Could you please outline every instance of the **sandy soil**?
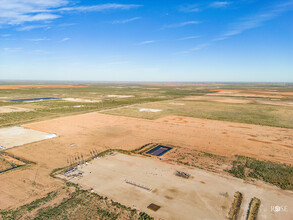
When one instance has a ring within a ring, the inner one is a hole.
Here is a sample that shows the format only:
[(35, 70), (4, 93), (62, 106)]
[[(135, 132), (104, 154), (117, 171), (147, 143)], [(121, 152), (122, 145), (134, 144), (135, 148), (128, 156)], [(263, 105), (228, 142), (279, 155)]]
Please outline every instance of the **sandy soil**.
[(2, 156), (0, 156), (0, 172), (11, 168), (12, 167), (7, 161), (2, 158)]
[(160, 109), (154, 109), (144, 108), (140, 108), (139, 111), (142, 112), (159, 112), (163, 110)]
[(237, 96), (241, 96), (258, 97), (267, 97), (280, 98), (288, 96), (293, 96), (293, 92), (274, 91), (255, 90), (237, 90), (215, 89), (217, 90), (212, 90), (210, 91), (215, 91), (218, 93), (212, 93), (209, 95), (220, 95)]
[(33, 88), (74, 88), (89, 87), (87, 86), (81, 86), (65, 85), (0, 85), (0, 89), (16, 89)]
[(90, 157), (90, 151), (94, 148), (101, 152), (107, 149), (111, 148), (131, 150), (136, 149), (148, 143), (162, 143), (194, 149), (222, 155), (233, 155), (237, 154), (249, 156), (260, 159), (265, 159), (273, 161), (284, 162), (292, 165), (293, 149), (292, 130), (288, 129), (260, 126), (200, 119), (172, 116), (165, 117), (155, 121), (96, 113), (88, 113), (86, 114), (71, 116), (34, 123), (25, 125), (24, 127), (48, 133), (56, 133), (58, 137), (13, 148), (7, 150), (7, 152), (37, 163), (27, 169), (19, 170), (0, 176), (1, 187), (0, 190), (0, 209), (11, 207), (15, 207), (21, 204), (25, 204), (43, 196), (47, 193), (62, 186), (61, 182), (54, 179), (49, 176), (53, 169), (67, 166), (68, 157), (77, 153), (81, 153), (86, 157)]
[(212, 158), (210, 155), (194, 149), (187, 148), (177, 147), (160, 157), (165, 161), (168, 161), (182, 164), (194, 167), (196, 167), (209, 171), (222, 174), (227, 174), (226, 170), (230, 170), (233, 166), (233, 161), (236, 159), (233, 157), (224, 157), (213, 154)]
[[(245, 183), (241, 180), (232, 177), (222, 176), (197, 169), (192, 169), (185, 167), (162, 162), (157, 159), (149, 158), (138, 156), (132, 156), (115, 153), (117, 154), (94, 160), (89, 165), (79, 169), (85, 173), (80, 177), (71, 177), (70, 181), (79, 184), (87, 189), (92, 189), (101, 195), (106, 196), (114, 200), (146, 212), (152, 216), (164, 219), (176, 220), (179, 219), (185, 220), (201, 219), (225, 219), (229, 211), (233, 200), (233, 196), (236, 191), (240, 191), (244, 196), (240, 212), (239, 219), (245, 219), (249, 203), (251, 198), (256, 197), (261, 200), (261, 204), (259, 212), (259, 219), (273, 219), (288, 220), (293, 217), (293, 210), (289, 208), (288, 212), (282, 212), (275, 213), (271, 211), (271, 206), (278, 204), (285, 204), (289, 207), (293, 207), (293, 192), (283, 191), (274, 187), (264, 185), (261, 187)], [(192, 175), (188, 180), (174, 175), (176, 170), (184, 171)], [(150, 211), (147, 206), (153, 202), (162, 207), (156, 212)], [(150, 188), (151, 191), (128, 184), (125, 180)]]
[(105, 95), (102, 97), (113, 98), (127, 98), (134, 97), (134, 95)]
[(1, 106), (0, 109), (0, 114), (3, 113), (18, 112), (26, 112), (34, 110), (32, 109), (24, 108), (20, 107), (12, 106)]
[(73, 102), (79, 102), (92, 103), (101, 102), (101, 100), (86, 99), (74, 98), (63, 98), (63, 100)]
[(20, 165), (22, 166), (26, 164), (22, 161), (16, 159), (10, 156), (5, 154), (1, 154), (0, 157), (0, 171), (5, 171), (11, 168), (12, 168), (11, 162), (12, 163), (16, 165)]
[(25, 163), (12, 157), (8, 155), (3, 155), (5, 154), (1, 155), (1, 157), (2, 157), (7, 161), (17, 165), (25, 165)]
[(20, 127), (14, 126), (16, 127), (0, 128), (0, 146), (4, 146), (6, 148), (10, 148), (30, 143), (37, 141), (48, 139), (54, 137), (54, 135), (51, 135), (47, 133), (30, 129), (22, 128), (24, 127)]
[[(90, 113), (80, 115), (72, 116), (40, 122), (25, 125), (24, 127), (50, 133), (56, 133), (62, 136), (69, 136), (80, 135), (93, 137), (93, 139), (87, 139), (87, 142), (92, 143), (93, 146), (97, 145), (93, 140), (99, 140), (99, 145), (105, 145), (109, 147), (121, 147), (125, 149), (134, 149), (151, 142), (164, 143), (168, 143), (172, 145), (201, 150), (226, 156), (239, 154), (249, 156), (256, 158), (287, 163), (293, 165), (293, 140), (292, 129), (280, 128), (239, 123), (175, 116), (167, 116), (154, 121), (150, 120), (125, 117), (121, 116), (106, 115), (99, 113)], [(81, 136), (79, 138), (82, 144), (84, 140)]]

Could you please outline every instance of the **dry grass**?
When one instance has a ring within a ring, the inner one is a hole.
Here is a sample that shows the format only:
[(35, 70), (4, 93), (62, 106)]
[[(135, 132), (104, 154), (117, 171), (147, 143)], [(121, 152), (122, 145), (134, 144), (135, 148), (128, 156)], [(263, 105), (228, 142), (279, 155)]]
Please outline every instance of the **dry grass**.
[[(170, 115), (174, 115), (210, 119), (244, 123), (262, 125), (280, 127), (289, 128), (293, 128), (293, 108), (285, 106), (262, 105), (256, 104), (243, 104), (223, 103), (199, 101), (179, 101), (186, 105), (172, 105), (168, 103), (171, 101), (160, 101), (162, 102), (157, 102), (145, 104), (140, 104), (126, 108), (119, 109), (106, 112), (109, 114), (126, 116), (149, 119), (157, 119), (164, 116)], [(163, 111), (157, 112), (140, 112), (139, 108), (145, 108), (160, 109)]]

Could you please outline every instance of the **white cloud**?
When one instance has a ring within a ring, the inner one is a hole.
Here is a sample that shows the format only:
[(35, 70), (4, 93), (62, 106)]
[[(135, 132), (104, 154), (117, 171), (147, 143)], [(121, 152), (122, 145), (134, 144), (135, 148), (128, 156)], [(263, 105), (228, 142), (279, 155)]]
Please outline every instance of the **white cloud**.
[(47, 30), (51, 28), (47, 25), (28, 25), (26, 26), (22, 26), (16, 29), (18, 31), (29, 31), (34, 29), (38, 29), (43, 28), (41, 29)]
[(182, 27), (187, 25), (198, 24), (202, 22), (198, 21), (185, 21), (187, 22), (176, 23), (176, 24), (165, 25), (161, 28), (163, 29), (170, 28), (175, 28)]
[(68, 2), (64, 0), (7, 0), (0, 0), (0, 24), (5, 24), (14, 25), (21, 24), (25, 22), (39, 21), (50, 20), (60, 17), (56, 14), (52, 13), (51, 9), (63, 6), (67, 4)]
[(199, 36), (186, 36), (188, 37), (184, 37), (177, 40), (183, 40), (196, 39), (201, 37)]
[(128, 4), (104, 4), (88, 6), (78, 6), (70, 7), (69, 0), (0, 0), (0, 25), (18, 25), (23, 24), (29, 22), (46, 22), (54, 20), (60, 17), (63, 13), (68, 12), (93, 12), (118, 9), (121, 10), (128, 10), (134, 8), (140, 7), (142, 5)]
[(116, 24), (123, 24), (131, 22), (136, 20), (140, 20), (142, 18), (140, 17), (135, 17), (131, 18), (122, 20), (115, 20), (109, 23)]
[(18, 25), (27, 22), (42, 21), (46, 21), (55, 19), (60, 17), (61, 16), (49, 13), (37, 13), (39, 14), (31, 15), (17, 15), (15, 16), (7, 22), (7, 24), (12, 25)]
[(12, 35), (10, 34), (1, 34), (0, 37), (5, 37), (3, 38), (9, 37)]
[(147, 40), (149, 41), (144, 41), (140, 43), (139, 44), (139, 45), (150, 44), (156, 42), (153, 40)]
[(44, 37), (42, 38), (29, 39), (27, 40), (37, 42), (42, 41), (48, 41), (51, 39)]
[(68, 38), (64, 38), (60, 41), (62, 42), (67, 41), (72, 39), (70, 38), (66, 37)]
[(218, 2), (220, 1), (211, 3), (211, 5), (210, 6), (214, 8), (222, 8), (226, 7), (230, 4), (232, 3), (225, 1)]
[(291, 0), (283, 4), (274, 6), (270, 11), (265, 12), (244, 18), (239, 22), (237, 22), (231, 25), (230, 29), (220, 36), (213, 41), (216, 41), (223, 40), (235, 35), (238, 35), (248, 30), (259, 27), (260, 26), (264, 23), (276, 17), (285, 12), (293, 9), (293, 1)]
[(84, 12), (97, 11), (101, 11), (117, 9), (126, 10), (134, 8), (141, 7), (141, 5), (131, 4), (116, 4), (112, 3), (110, 4), (105, 4), (89, 6), (83, 6), (69, 7), (65, 7), (57, 9), (57, 11), (77, 11)]
[(278, 16), (288, 11), (293, 10), (293, 0), (291, 0), (284, 3), (271, 7), (268, 11), (251, 16), (244, 18), (239, 22), (234, 23), (228, 31), (221, 35), (206, 43), (202, 44), (201, 44), (189, 50), (191, 51), (195, 51), (200, 50), (209, 46), (213, 44), (214, 42), (224, 40), (236, 35), (242, 34), (244, 32), (251, 29), (256, 28), (262, 25), (266, 22), (273, 19)]
[(4, 51), (9, 52), (13, 52), (11, 53), (16, 52), (17, 52), (23, 49), (21, 48), (4, 48), (3, 47)]

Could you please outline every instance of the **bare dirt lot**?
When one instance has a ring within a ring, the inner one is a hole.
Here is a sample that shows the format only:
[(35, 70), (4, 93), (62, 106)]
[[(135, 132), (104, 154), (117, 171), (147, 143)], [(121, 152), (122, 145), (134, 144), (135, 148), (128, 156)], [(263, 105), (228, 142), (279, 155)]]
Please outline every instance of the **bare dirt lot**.
[(89, 87), (87, 86), (81, 86), (65, 85), (2, 85), (1, 84), (0, 89), (16, 89), (33, 88), (74, 88), (85, 87)]
[(34, 142), (51, 138), (55, 136), (56, 135), (51, 135), (47, 133), (30, 129), (25, 128), (21, 127), (18, 127), (14, 126), (16, 127), (1, 128), (0, 131), (0, 146), (2, 146), (6, 148), (9, 148), (26, 144)]
[(0, 109), (0, 114), (3, 113), (18, 112), (26, 112), (34, 110), (32, 109), (25, 108), (14, 106), (1, 106)]
[(51, 139), (24, 145), (16, 148), (8, 149), (7, 152), (37, 163), (36, 165), (0, 176), (1, 185), (0, 192), (0, 209), (18, 206), (33, 201), (62, 186), (62, 182), (53, 179), (49, 175), (54, 169), (66, 166), (68, 157), (77, 153), (81, 153), (86, 157), (90, 156), (90, 150), (94, 148), (100, 152), (110, 148), (131, 150), (136, 149), (150, 142), (167, 144), (189, 148), (227, 156), (237, 154), (244, 155), (260, 159), (266, 159), (272, 161), (283, 162), (292, 165), (293, 150), (292, 129), (287, 129), (270, 127), (192, 118), (172, 116), (165, 117), (155, 121), (143, 119), (139, 119), (119, 116), (107, 115), (99, 113), (90, 113), (79, 115), (66, 117), (24, 125), (24, 127), (48, 133), (56, 133), (59, 137)]
[[(79, 184), (86, 189), (92, 189), (99, 194), (103, 195), (127, 205), (141, 210), (148, 213), (152, 216), (164, 219), (196, 219), (215, 219), (225, 219), (233, 201), (233, 196), (236, 191), (243, 193), (244, 197), (239, 215), (241, 219), (245, 219), (249, 203), (252, 197), (258, 197), (261, 201), (261, 206), (259, 212), (259, 219), (290, 219), (293, 215), (293, 209), (283, 213), (272, 212), (270, 207), (279, 204), (285, 204), (289, 207), (293, 206), (292, 192), (284, 191), (265, 185), (261, 187), (256, 186), (245, 183), (241, 180), (226, 176), (222, 176), (197, 169), (192, 169), (162, 162), (154, 158), (148, 158), (140, 156), (133, 156), (116, 153), (93, 161), (87, 166), (81, 168), (82, 176), (70, 178), (71, 182)], [(184, 179), (175, 175), (176, 170), (184, 171), (192, 176), (188, 179)], [(151, 202), (161, 207), (157, 212), (151, 211), (147, 207)], [(150, 188), (149, 190), (127, 183), (127, 181)]]
[(63, 98), (63, 100), (73, 102), (79, 102), (92, 103), (101, 102), (101, 100), (86, 99), (76, 98)]

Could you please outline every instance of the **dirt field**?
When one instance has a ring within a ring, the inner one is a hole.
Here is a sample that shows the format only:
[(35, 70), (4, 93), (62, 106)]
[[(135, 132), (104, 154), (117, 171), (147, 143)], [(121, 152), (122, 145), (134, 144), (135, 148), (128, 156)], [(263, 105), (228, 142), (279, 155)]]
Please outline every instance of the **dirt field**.
[(0, 172), (11, 168), (13, 167), (4, 159), (0, 156)]
[(162, 157), (164, 161), (169, 161), (190, 166), (195, 167), (214, 172), (222, 174), (227, 174), (226, 170), (230, 170), (231, 169), (233, 165), (232, 164), (235, 159), (236, 158), (230, 157), (226, 157), (215, 155), (211, 155), (204, 152), (193, 149), (180, 147), (176, 147), (171, 151), (164, 155)]
[[(80, 184), (86, 189), (92, 189), (97, 193), (115, 200), (132, 207), (137, 208), (155, 217), (166, 219), (196, 219), (215, 219), (224, 219), (229, 211), (233, 200), (233, 196), (236, 191), (243, 192), (244, 198), (239, 215), (241, 219), (245, 219), (249, 203), (251, 198), (256, 197), (261, 200), (261, 206), (259, 212), (259, 219), (273, 219), (288, 220), (293, 217), (293, 209), (285, 213), (277, 213), (271, 212), (271, 206), (278, 204), (285, 204), (289, 207), (293, 206), (292, 192), (284, 191), (268, 186), (259, 187), (245, 183), (241, 180), (226, 176), (222, 176), (197, 169), (192, 169), (159, 161), (158, 159), (126, 155), (115, 153), (116, 154), (92, 161), (89, 165), (80, 169), (83, 173), (81, 177), (76, 177), (70, 178), (71, 182)], [(184, 171), (192, 175), (188, 180), (174, 175), (176, 170)], [(153, 202), (162, 207), (156, 212), (150, 211), (147, 206)], [(127, 184), (125, 180), (150, 188), (150, 191), (133, 185)]]
[(3, 171), (5, 171), (11, 168), (13, 168), (13, 166), (22, 166), (26, 164), (22, 161), (16, 159), (6, 154), (0, 154), (0, 172)]
[(8, 162), (10, 162), (17, 165), (24, 165), (26, 164), (22, 161), (16, 159), (8, 155), (3, 155), (5, 154), (1, 155), (1, 157), (2, 157)]
[(0, 146), (2, 146), (6, 148), (11, 148), (17, 146), (19, 146), (30, 143), (47, 139), (54, 137), (56, 136), (47, 133), (21, 127), (9, 127), (7, 128), (1, 128), (0, 131)]
[(87, 86), (81, 86), (65, 85), (0, 85), (0, 89), (17, 89), (34, 88), (76, 88), (89, 87)]
[(59, 137), (51, 139), (24, 145), (20, 147), (8, 149), (7, 152), (37, 163), (27, 169), (19, 170), (0, 176), (0, 180), (2, 184), (0, 190), (0, 209), (11, 207), (15, 207), (32, 201), (43, 196), (52, 191), (61, 187), (63, 183), (52, 178), (49, 175), (54, 169), (66, 166), (68, 157), (77, 153), (81, 153), (86, 157), (90, 156), (90, 151), (94, 148), (100, 152), (110, 148), (131, 150), (136, 149), (150, 142), (157, 143), (161, 143), (184, 147), (227, 156), (238, 154), (266, 160), (288, 163), (292, 165), (293, 148), (292, 129), (286, 129), (227, 122), (172, 116), (159, 119), (155, 121), (118, 116), (107, 115), (99, 113), (89, 113), (80, 115), (66, 117), (24, 125), (24, 127), (48, 133), (56, 133)]
[(291, 97), (293, 96), (293, 92), (289, 91), (290, 92), (278, 91), (274, 91), (256, 90), (235, 90), (222, 89), (218, 89), (214, 90), (210, 90), (218, 93), (213, 93), (209, 95), (221, 95), (236, 96), (240, 96), (259, 97), (267, 97), (280, 98), (288, 96)]
[(0, 109), (0, 114), (3, 113), (18, 112), (26, 112), (34, 110), (32, 109), (24, 108), (20, 107), (12, 106), (1, 106)]
[[(173, 116), (167, 116), (154, 121), (124, 117), (107, 115), (96, 113), (90, 113), (81, 115), (61, 118), (26, 125), (25, 127), (49, 133), (56, 133), (62, 135), (73, 135), (77, 132), (80, 134), (92, 136), (98, 140), (100, 144), (117, 147), (120, 146), (124, 149), (133, 149), (150, 142), (163, 143), (168, 143), (175, 146), (182, 146), (201, 150), (226, 156), (239, 154), (253, 157), (259, 159), (264, 159), (286, 163), (293, 165), (292, 157), (293, 155), (293, 144), (292, 129), (287, 129), (228, 122)], [(88, 140), (93, 146), (98, 145), (92, 140)], [(79, 130), (83, 127), (83, 131)], [(84, 132), (87, 128), (88, 132)]]

